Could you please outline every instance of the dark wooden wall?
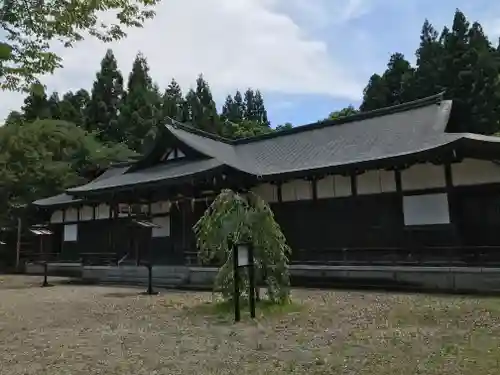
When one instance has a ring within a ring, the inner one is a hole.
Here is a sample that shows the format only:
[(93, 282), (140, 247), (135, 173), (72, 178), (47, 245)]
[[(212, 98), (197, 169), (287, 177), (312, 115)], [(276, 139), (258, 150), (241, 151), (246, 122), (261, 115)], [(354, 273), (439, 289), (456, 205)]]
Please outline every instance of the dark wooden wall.
[[(307, 200), (271, 204), (274, 214), (284, 233), (290, 246), (295, 253), (306, 253), (312, 258), (326, 251), (336, 251), (347, 248), (398, 248), (419, 249), (436, 246), (471, 246), (500, 245), (500, 185), (483, 185), (481, 186), (455, 187), (449, 193), (451, 224), (419, 227), (405, 227), (402, 209), (402, 196), (397, 193), (389, 193), (353, 196), (342, 198)], [(78, 223), (78, 243), (62, 242), (62, 225), (54, 225), (55, 233), (52, 248), (56, 251), (62, 251), (63, 260), (77, 259), (81, 253), (91, 253), (116, 251), (120, 255), (130, 252), (134, 253), (138, 247), (143, 256), (148, 256), (150, 251), (151, 257), (156, 264), (176, 265), (185, 263), (187, 255), (196, 251), (196, 241), (192, 227), (202, 215), (211, 202), (198, 201), (194, 205), (189, 200), (173, 204), (170, 211), (170, 237), (151, 238), (151, 231), (139, 231), (131, 227), (128, 219), (118, 219), (114, 223), (110, 220), (97, 220)], [(109, 237), (114, 224), (114, 235), (115, 247), (111, 249)]]

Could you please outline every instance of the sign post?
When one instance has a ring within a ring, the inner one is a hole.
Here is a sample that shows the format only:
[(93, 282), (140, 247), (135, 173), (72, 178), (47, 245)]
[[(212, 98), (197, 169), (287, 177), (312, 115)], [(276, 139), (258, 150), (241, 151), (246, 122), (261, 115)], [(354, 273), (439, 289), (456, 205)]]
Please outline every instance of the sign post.
[(239, 267), (248, 267), (249, 279), (249, 305), (251, 318), (255, 318), (256, 315), (255, 310), (255, 281), (254, 258), (253, 244), (249, 242), (241, 243), (233, 244), (233, 257), (234, 279), (234, 297), (235, 319), (236, 322), (240, 321), (240, 308), (239, 299), (240, 295), (239, 284)]
[(43, 267), (43, 281), (41, 287), (47, 287), (52, 286), (48, 282), (47, 277), (48, 279), (48, 253), (44, 249), (44, 237), (53, 234), (53, 232), (42, 225), (36, 225), (30, 228), (30, 232), (39, 237), (40, 255), (42, 259), (41, 263)]
[(250, 314), (252, 319), (254, 319), (256, 315), (255, 306), (255, 281), (254, 258), (253, 244), (250, 243), (248, 249), (248, 256), (249, 288), (249, 300)]
[(234, 282), (233, 280), (234, 286), (234, 294), (233, 298), (234, 302), (235, 322), (240, 322), (240, 312), (239, 299), (240, 295), (239, 286), (239, 249), (237, 244), (233, 244), (233, 266)]

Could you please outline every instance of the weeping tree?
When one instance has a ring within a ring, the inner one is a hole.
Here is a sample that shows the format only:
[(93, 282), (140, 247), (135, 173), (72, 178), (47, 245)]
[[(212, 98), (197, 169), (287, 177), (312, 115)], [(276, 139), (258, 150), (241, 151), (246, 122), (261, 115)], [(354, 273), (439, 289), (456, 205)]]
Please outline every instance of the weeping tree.
[[(224, 300), (232, 300), (234, 290), (233, 255), (231, 244), (243, 241), (252, 243), (254, 247), (255, 267), (256, 279), (264, 282), (267, 287), (267, 298), (274, 303), (287, 303), (289, 299), (289, 258), (291, 251), (281, 230), (269, 206), (257, 195), (252, 193), (240, 194), (230, 190), (224, 190), (219, 194), (194, 227), (198, 248), (198, 256), (202, 263), (217, 261), (222, 264), (215, 281), (214, 290), (221, 292)], [(243, 272), (239, 272), (241, 290), (248, 291), (249, 282), (248, 273), (245, 269)]]

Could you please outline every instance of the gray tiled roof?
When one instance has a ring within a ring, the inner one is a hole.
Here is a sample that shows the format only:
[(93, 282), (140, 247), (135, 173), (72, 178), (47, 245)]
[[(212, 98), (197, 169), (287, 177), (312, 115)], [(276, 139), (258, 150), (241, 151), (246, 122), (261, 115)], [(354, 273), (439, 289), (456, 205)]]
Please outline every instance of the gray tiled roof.
[(195, 174), (205, 172), (224, 165), (216, 159), (211, 158), (193, 161), (187, 161), (183, 160), (171, 162), (166, 164), (159, 165), (149, 168), (112, 177), (100, 180), (95, 180), (85, 185), (67, 190), (69, 194), (86, 191), (97, 190), (102, 190), (111, 188), (132, 186), (133, 185), (150, 183), (162, 180), (175, 179)]
[(199, 131), (181, 124), (167, 125), (168, 129), (178, 138), (192, 147), (232, 167), (248, 173), (260, 176), (270, 176), (349, 165), (410, 155), (439, 148), (461, 140), (489, 142), (499, 142), (499, 138), (466, 133), (445, 133), (452, 106), (452, 101), (437, 101), (437, 96), (424, 100), (347, 118), (345, 123), (332, 121), (301, 127), (297, 127), (291, 130), (237, 141), (217, 140), (198, 135)]
[[(66, 193), (61, 194), (42, 199), (37, 200), (33, 202), (34, 205), (39, 206), (44, 206), (65, 205), (73, 203), (77, 203), (82, 201)], [(129, 168), (129, 166), (124, 167), (120, 166), (118, 167), (111, 167), (104, 172), (102, 174), (92, 181), (93, 182), (101, 181), (112, 177), (120, 175), (126, 172)]]
[(80, 201), (80, 199), (73, 198), (73, 197), (65, 193), (63, 193), (58, 195), (34, 201), (33, 204), (39, 206), (46, 206), (63, 205), (72, 203), (76, 203)]
[(176, 182), (179, 178), (203, 173), (225, 166), (256, 176), (271, 178), (277, 175), (326, 169), (416, 154), (446, 146), (455, 142), (463, 142), (467, 146), (473, 144), (482, 146), (486, 143), (497, 149), (498, 138), (465, 133), (447, 133), (446, 129), (452, 106), (452, 101), (443, 101), (441, 96), (436, 96), (393, 107), (347, 117), (342, 119), (327, 121), (255, 137), (233, 141), (209, 134), (189, 126), (172, 121), (165, 125), (167, 131), (187, 146), (208, 157), (206, 159), (173, 161), (152, 167), (136, 170), (125, 167), (118, 174), (108, 173), (85, 185), (67, 190), (69, 194), (83, 193), (169, 180)]

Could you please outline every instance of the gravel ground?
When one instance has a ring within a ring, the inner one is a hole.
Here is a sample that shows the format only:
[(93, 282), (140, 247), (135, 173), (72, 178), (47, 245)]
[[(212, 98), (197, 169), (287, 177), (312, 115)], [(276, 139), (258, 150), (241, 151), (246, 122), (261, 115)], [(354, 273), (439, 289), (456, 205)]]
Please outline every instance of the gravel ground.
[(0, 276), (0, 374), (86, 374), (198, 374), (253, 374), (451, 374), (500, 374), (500, 299), (402, 294), (297, 290), (293, 292), (294, 307), (283, 312), (270, 312), (253, 322), (245, 316), (241, 323), (234, 324), (230, 315), (225, 315), (206, 304), (213, 296), (209, 293), (164, 291), (158, 296), (139, 295), (140, 289), (131, 288), (69, 285), (51, 277), (52, 288), (39, 288), (41, 277)]

